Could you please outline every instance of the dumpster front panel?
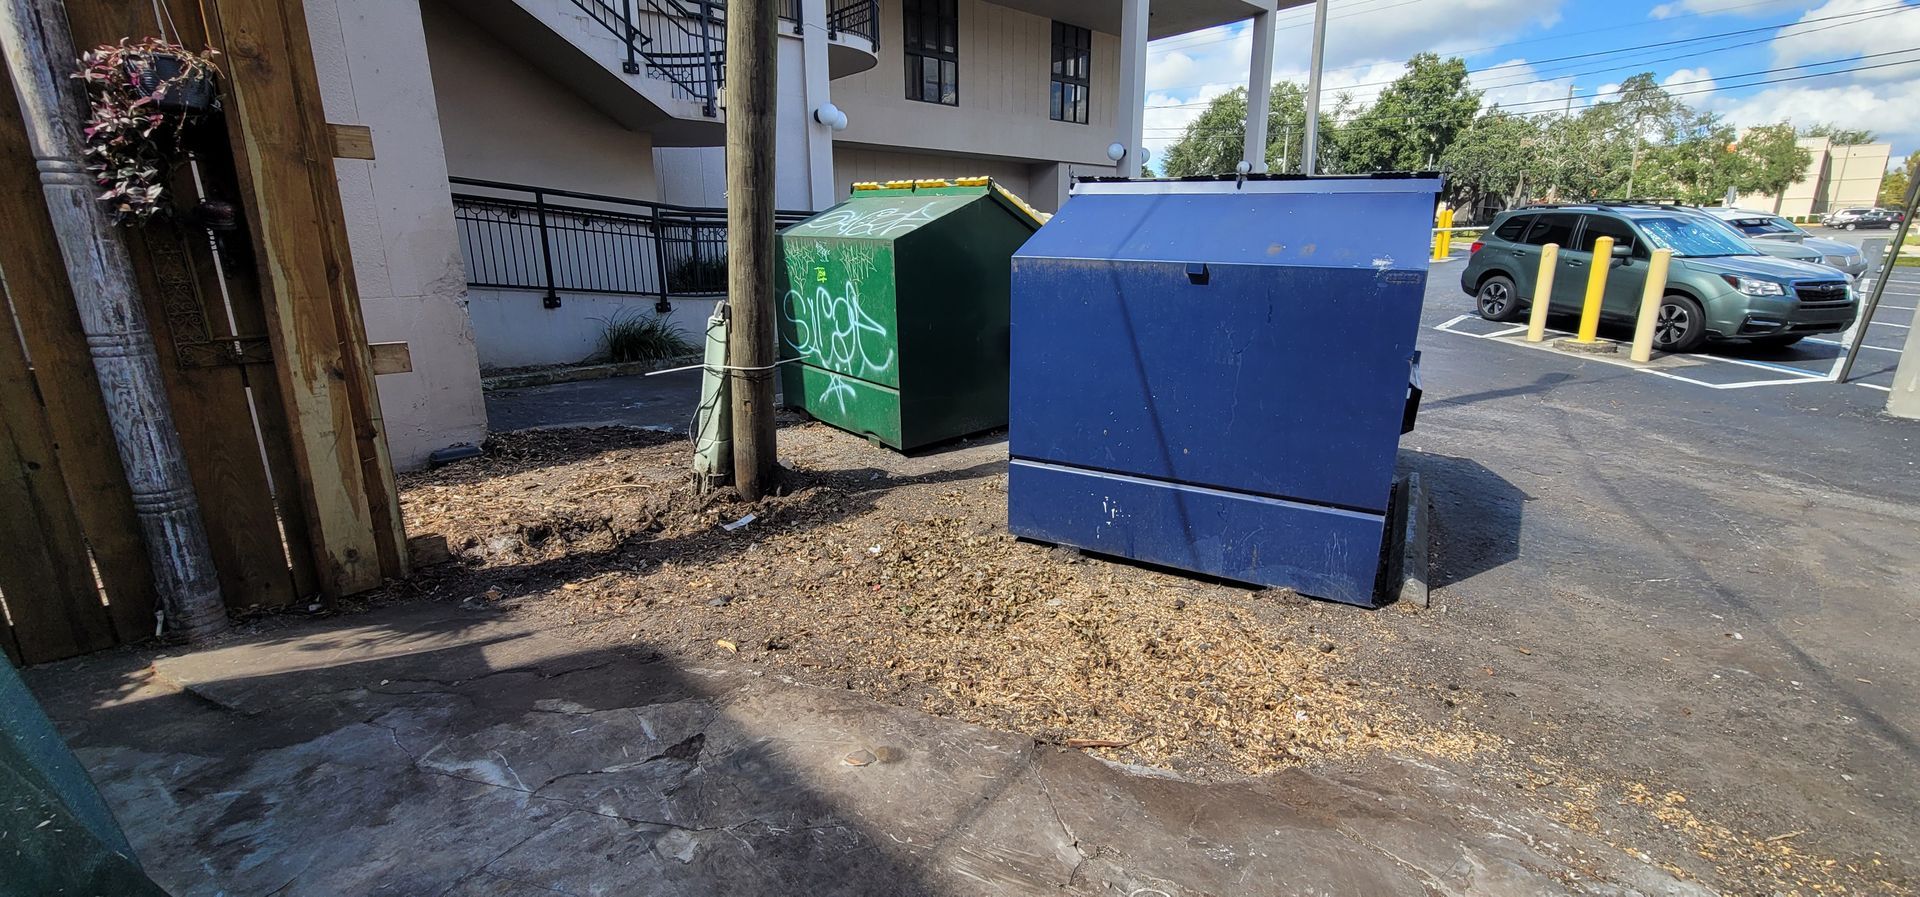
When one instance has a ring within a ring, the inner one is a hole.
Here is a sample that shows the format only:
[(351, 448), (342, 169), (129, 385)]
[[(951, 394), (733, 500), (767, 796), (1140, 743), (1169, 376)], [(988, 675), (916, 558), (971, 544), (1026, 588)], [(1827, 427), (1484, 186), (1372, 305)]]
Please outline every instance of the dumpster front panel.
[(893, 246), (886, 240), (818, 238), (797, 238), (787, 235), (780, 240), (786, 281), (781, 297), (778, 322), (782, 357), (801, 359), (782, 366), (782, 388), (785, 403), (841, 428), (864, 434), (893, 434), (892, 445), (899, 432), (899, 371)]
[(1014, 419), (1009, 450), (1014, 456), (1359, 509), (1384, 511), (1402, 419), (1424, 277), (1368, 270), (1208, 265), (1204, 284), (1195, 284), (1182, 264), (1138, 262), (1043, 262), (1021, 258), (1014, 265), (1020, 302), (1012, 338)]
[(1373, 604), (1384, 550), (1389, 547), (1395, 459), (1407, 405), (1426, 275), (1428, 227), (1438, 180), (1382, 177), (1082, 183), (1069, 204), (1014, 257), (1011, 341), (1009, 528), (1020, 535), (1359, 604)]
[(1016, 459), (1008, 467), (1009, 530), (1020, 536), (1261, 585), (1292, 588), (1314, 597), (1371, 606), (1386, 528), (1385, 515), (1346, 511), (1207, 488)]
[(1010, 257), (1033, 232), (1030, 224), (1010, 213), (996, 198), (984, 198), (942, 220), (939, 225), (912, 233), (896, 243), (901, 260), (897, 278), (901, 295), (900, 322), (902, 344), (912, 348), (902, 356), (903, 447), (908, 449), (1006, 425), (1008, 404), (1008, 346)]

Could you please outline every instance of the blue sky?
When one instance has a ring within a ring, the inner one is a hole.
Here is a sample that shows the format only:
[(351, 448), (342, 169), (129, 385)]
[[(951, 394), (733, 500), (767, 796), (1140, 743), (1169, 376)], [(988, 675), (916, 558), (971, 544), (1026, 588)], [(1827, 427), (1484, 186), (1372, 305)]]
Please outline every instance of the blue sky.
[[(1487, 98), (1513, 110), (1549, 114), (1562, 108), (1571, 85), (1578, 105), (1603, 98), (1628, 76), (1648, 70), (1690, 104), (1719, 113), (1741, 127), (1790, 119), (1797, 127), (1822, 122), (1869, 129), (1893, 146), (1895, 160), (1920, 147), (1920, 0), (1621, 0), (1612, 4), (1558, 0), (1331, 0), (1327, 37), (1325, 105), (1344, 89), (1363, 102), (1404, 71), (1403, 60), (1420, 51), (1463, 56)], [(1146, 143), (1156, 160), (1209, 98), (1246, 83), (1251, 40), (1244, 23), (1165, 39), (1150, 44)], [(1304, 82), (1311, 36), (1311, 6), (1278, 13), (1274, 79)]]

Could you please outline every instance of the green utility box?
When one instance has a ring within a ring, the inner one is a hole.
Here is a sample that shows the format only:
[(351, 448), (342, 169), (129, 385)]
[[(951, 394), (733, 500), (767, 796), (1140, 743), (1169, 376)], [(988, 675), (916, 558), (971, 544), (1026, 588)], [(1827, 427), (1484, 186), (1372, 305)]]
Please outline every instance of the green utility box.
[(858, 184), (847, 201), (786, 229), (779, 238), (785, 279), (779, 317), (784, 403), (820, 420), (902, 451), (1007, 425), (1010, 256), (1040, 227), (1041, 217), (1017, 197), (986, 178)]

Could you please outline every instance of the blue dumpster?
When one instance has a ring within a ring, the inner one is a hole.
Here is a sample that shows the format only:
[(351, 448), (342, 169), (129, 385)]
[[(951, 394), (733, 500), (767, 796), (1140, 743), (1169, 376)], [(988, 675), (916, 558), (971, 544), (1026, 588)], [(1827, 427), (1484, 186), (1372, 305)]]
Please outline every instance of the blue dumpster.
[(1399, 436), (1410, 427), (1419, 396), (1415, 342), (1428, 266), (1429, 228), (1440, 180), (1431, 174), (1349, 177), (1162, 180), (1087, 179), (1076, 185), (1072, 200), (1014, 256), (1012, 271), (1009, 529), (1020, 536), (1354, 604), (1372, 605), (1396, 569), (1394, 475)]

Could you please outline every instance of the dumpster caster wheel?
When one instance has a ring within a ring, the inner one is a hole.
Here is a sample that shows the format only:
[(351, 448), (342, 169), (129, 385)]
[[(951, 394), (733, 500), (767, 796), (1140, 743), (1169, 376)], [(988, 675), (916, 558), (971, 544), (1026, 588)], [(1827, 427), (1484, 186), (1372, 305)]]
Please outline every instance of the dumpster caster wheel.
[(869, 434), (865, 438), (870, 446), (877, 449), (884, 448), (885, 446), (877, 435)]

